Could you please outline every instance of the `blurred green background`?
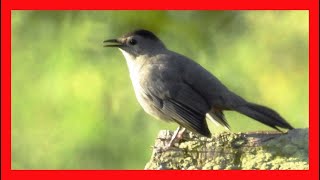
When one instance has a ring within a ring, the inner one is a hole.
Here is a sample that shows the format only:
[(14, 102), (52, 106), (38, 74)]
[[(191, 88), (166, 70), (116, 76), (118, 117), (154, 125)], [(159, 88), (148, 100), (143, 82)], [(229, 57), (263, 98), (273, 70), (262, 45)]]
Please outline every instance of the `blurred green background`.
[[(102, 40), (116, 37), (138, 28), (144, 28), (152, 31), (164, 41), (168, 48), (194, 59), (214, 74), (231, 89), (248, 100), (268, 106), (276, 110), (296, 128), (308, 127), (308, 11), (12, 11), (12, 169), (143, 169), (151, 154), (151, 147), (160, 129), (174, 129), (178, 126), (156, 120), (145, 113), (136, 101), (124, 58), (118, 49), (103, 48)], [(225, 112), (233, 132), (269, 130), (269, 128), (237, 113)], [(209, 122), (212, 133), (221, 132), (224, 128), (220, 128)]]

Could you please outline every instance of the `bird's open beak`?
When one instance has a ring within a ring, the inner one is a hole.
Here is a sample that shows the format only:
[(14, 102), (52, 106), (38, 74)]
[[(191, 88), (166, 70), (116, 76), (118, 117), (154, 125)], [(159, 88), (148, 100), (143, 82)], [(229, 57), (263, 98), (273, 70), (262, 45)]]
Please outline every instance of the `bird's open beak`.
[(120, 41), (116, 39), (111, 39), (103, 41), (104, 44), (105, 42), (104, 47), (121, 47), (125, 45)]

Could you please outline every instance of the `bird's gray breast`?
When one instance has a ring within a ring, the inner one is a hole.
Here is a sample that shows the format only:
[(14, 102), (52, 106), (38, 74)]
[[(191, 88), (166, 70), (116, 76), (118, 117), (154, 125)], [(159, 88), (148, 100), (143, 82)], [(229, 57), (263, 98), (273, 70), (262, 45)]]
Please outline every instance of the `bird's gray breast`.
[[(171, 121), (171, 117), (170, 117), (162, 112), (161, 109), (163, 105), (163, 101), (162, 97), (164, 97), (166, 93), (169, 93), (165, 87), (164, 88), (163, 74), (167, 74), (166, 70), (165, 63), (154, 63), (151, 61), (146, 62), (140, 62), (139, 65), (135, 64), (135, 66), (129, 65), (130, 76), (136, 97), (139, 103), (143, 107), (144, 111), (158, 119), (164, 120)], [(150, 84), (157, 85), (158, 92), (150, 93), (149, 89), (153, 87), (149, 87)], [(137, 63), (139, 62), (134, 62)]]

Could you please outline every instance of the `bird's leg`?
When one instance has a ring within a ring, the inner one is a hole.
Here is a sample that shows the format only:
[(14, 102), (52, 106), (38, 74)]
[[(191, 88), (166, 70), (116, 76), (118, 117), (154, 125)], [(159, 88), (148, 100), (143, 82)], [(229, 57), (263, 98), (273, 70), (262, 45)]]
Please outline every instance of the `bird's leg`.
[(186, 128), (182, 128), (177, 135), (178, 140), (182, 139), (183, 137), (184, 131), (185, 133)]
[(173, 146), (175, 142), (179, 141), (182, 137), (183, 134), (185, 130), (185, 128), (183, 128), (180, 126), (179, 126), (174, 133), (167, 147), (171, 147)]

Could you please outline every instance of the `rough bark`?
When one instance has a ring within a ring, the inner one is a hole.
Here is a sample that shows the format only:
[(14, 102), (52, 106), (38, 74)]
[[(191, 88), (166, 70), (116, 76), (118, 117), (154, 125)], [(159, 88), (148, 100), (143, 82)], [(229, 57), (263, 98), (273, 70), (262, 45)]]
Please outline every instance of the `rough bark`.
[(150, 161), (146, 164), (145, 169), (232, 169), (281, 169), (285, 170), (290, 169), (309, 169), (308, 154), (308, 129), (295, 129), (286, 133), (272, 132), (259, 132), (237, 133), (225, 132), (215, 135), (211, 138), (201, 137), (191, 132), (186, 131), (181, 141), (171, 148), (165, 149), (172, 136), (173, 132), (165, 130), (160, 131), (155, 143)]

